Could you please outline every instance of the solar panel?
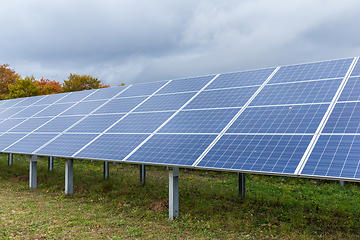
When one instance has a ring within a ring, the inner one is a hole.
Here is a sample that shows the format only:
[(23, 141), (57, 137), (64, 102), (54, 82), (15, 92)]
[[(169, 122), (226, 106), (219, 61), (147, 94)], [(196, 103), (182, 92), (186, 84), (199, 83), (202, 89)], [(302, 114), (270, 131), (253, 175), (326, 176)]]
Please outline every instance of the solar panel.
[(100, 89), (0, 101), (0, 148), (5, 152), (76, 158), (107, 160), (158, 165), (191, 167), (195, 168), (296, 176), (350, 179), (360, 181), (359, 169), (360, 161), (359, 147), (360, 105), (360, 64), (357, 58), (344, 59), (206, 76), (132, 85), (106, 89)]

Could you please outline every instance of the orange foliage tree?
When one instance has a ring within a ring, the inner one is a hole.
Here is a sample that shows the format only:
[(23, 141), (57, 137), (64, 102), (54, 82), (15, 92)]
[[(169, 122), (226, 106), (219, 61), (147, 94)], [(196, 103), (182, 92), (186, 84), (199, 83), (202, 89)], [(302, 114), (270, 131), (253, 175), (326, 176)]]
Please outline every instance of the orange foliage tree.
[(42, 78), (39, 80), (34, 81), (37, 83), (40, 88), (39, 93), (39, 95), (45, 95), (59, 93), (62, 91), (62, 87), (60, 83), (54, 80), (51, 81), (51, 80), (43, 78)]
[(4, 64), (0, 65), (0, 99), (2, 99), (7, 95), (9, 94), (9, 90), (8, 88), (9, 84), (15, 84), (16, 79), (20, 78), (20, 75), (16, 73), (13, 69), (9, 69), (9, 64), (5, 63), (7, 64)]

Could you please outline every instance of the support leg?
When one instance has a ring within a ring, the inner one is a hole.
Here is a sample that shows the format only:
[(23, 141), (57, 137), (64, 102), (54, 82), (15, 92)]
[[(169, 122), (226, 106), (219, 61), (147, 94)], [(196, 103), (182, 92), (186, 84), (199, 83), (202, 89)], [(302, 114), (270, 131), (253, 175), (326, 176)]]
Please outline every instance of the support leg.
[(8, 155), (8, 166), (12, 166), (13, 162), (13, 155), (14, 154), (10, 153)]
[(31, 189), (35, 189), (37, 186), (37, 157), (36, 155), (32, 155), (30, 161), (30, 165), (29, 182), (29, 186)]
[(346, 181), (340, 180), (340, 185), (343, 186), (344, 186), (345, 182)]
[(142, 164), (140, 166), (140, 180), (141, 186), (144, 186), (146, 182), (146, 165)]
[(246, 181), (246, 177), (245, 173), (238, 173), (239, 179), (239, 196), (240, 198), (244, 198), (245, 196), (246, 189), (245, 185)]
[(169, 218), (172, 220), (177, 217), (178, 217), (179, 213), (179, 195), (178, 191), (179, 183), (179, 168), (177, 167), (172, 167), (174, 168), (169, 168)]
[(48, 169), (49, 171), (53, 171), (53, 169), (54, 157), (49, 157), (48, 162)]
[(65, 194), (72, 194), (73, 192), (73, 159), (67, 159), (65, 163)]
[(104, 179), (109, 179), (109, 162), (108, 161), (104, 161)]

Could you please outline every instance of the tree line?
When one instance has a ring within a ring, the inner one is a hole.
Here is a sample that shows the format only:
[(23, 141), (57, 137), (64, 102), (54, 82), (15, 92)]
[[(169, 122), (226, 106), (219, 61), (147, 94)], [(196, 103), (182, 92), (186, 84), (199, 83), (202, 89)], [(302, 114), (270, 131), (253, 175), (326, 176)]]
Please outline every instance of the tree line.
[[(10, 64), (5, 63), (5, 64), (0, 65), (0, 100), (16, 98), (27, 97), (52, 94), (64, 92), (68, 92), (86, 90), (102, 88), (109, 88), (111, 85), (105, 85), (97, 78), (87, 75), (70, 74), (67, 80), (65, 80), (61, 83), (54, 80), (50, 80), (45, 78), (41, 78), (40, 80), (36, 80), (33, 76), (29, 77), (22, 78), (14, 69), (9, 69)], [(124, 85), (123, 83), (120, 85)]]

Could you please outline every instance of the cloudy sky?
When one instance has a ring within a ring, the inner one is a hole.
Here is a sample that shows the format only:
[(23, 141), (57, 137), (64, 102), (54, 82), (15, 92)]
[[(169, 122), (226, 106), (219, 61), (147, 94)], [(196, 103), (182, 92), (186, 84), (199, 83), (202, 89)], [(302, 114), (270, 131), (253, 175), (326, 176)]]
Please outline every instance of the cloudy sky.
[(104, 83), (116, 86), (123, 82), (127, 85), (135, 83), (173, 79), (283, 65), (349, 57), (360, 56), (360, 0), (239, 0), (235, 1), (203, 0), (70, 0), (0, 0), (0, 20), (2, 28), (0, 39), (0, 64), (9, 63), (13, 69), (24, 77), (33, 75), (38, 79), (42, 77), (61, 82), (71, 74), (87, 74), (99, 78)]

